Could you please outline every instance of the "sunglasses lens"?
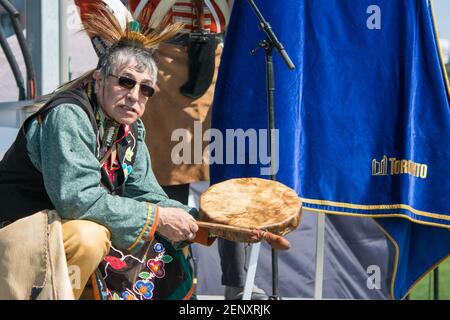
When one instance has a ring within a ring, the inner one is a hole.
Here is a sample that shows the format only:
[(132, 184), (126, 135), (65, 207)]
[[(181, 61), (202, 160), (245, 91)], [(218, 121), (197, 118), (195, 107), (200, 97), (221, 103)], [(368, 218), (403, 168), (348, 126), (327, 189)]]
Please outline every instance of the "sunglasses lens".
[(136, 81), (132, 79), (125, 77), (119, 77), (118, 84), (123, 87), (127, 89), (132, 89), (136, 85)]
[(140, 88), (141, 92), (145, 97), (149, 97), (153, 96), (154, 92), (155, 92), (153, 88), (147, 85), (141, 85)]
[[(119, 77), (118, 78), (118, 84), (122, 87), (130, 90), (134, 88), (137, 82), (136, 80), (123, 76)], [(148, 97), (150, 97), (154, 95), (155, 90), (151, 87), (147, 85), (143, 84), (140, 85), (140, 90), (143, 96)]]

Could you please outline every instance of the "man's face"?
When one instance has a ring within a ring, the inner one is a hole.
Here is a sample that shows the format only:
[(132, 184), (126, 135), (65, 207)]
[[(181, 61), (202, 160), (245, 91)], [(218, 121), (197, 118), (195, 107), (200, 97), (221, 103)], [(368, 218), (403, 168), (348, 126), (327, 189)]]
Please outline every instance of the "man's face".
[[(122, 124), (130, 125), (143, 115), (148, 98), (142, 94), (139, 84), (152, 85), (151, 78), (149, 72), (141, 72), (135, 69), (135, 64), (131, 64), (118, 69), (117, 74), (105, 77), (98, 71), (95, 72), (94, 77), (96, 80), (95, 91), (98, 102), (107, 116)], [(134, 80), (138, 83), (131, 89), (127, 89), (120, 85), (118, 77), (126, 77)]]

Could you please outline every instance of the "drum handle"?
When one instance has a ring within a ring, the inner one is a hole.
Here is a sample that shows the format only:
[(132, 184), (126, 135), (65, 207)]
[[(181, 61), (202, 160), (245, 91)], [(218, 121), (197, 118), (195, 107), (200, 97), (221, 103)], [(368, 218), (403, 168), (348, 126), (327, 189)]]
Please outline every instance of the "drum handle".
[(222, 224), (208, 222), (200, 221), (196, 221), (197, 225), (204, 228), (211, 229), (220, 229), (226, 231), (237, 231), (243, 233), (252, 235), (253, 233), (254, 235), (254, 230), (261, 230), (256, 228), (250, 229), (252, 228), (239, 227)]
[(254, 240), (259, 241), (264, 240), (268, 242), (274, 249), (279, 250), (290, 250), (290, 244), (288, 240), (281, 236), (276, 235), (270, 232), (257, 228), (249, 228), (239, 227), (221, 224), (207, 222), (201, 221), (196, 221), (197, 225), (204, 228), (211, 229), (218, 229), (230, 231), (239, 232), (250, 235)]

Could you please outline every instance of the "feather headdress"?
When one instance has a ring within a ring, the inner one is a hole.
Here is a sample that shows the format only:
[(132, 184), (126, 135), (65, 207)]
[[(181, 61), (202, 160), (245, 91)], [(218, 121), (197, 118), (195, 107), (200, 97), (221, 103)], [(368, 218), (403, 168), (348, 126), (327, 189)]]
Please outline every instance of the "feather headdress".
[[(141, 11), (135, 20), (129, 10), (124, 6), (120, 0), (75, 0), (75, 4), (78, 6), (83, 27), (89, 36), (93, 44), (97, 54), (100, 58), (114, 46), (130, 46), (143, 48), (150, 51), (156, 49), (157, 45), (172, 38), (183, 28), (183, 24), (170, 24), (167, 16), (157, 27), (151, 20), (153, 7), (147, 6)], [(42, 105), (58, 92), (68, 89), (76, 87), (89, 81), (92, 77), (94, 70), (92, 70), (71, 81), (62, 85), (52, 93), (42, 97), (36, 103), (36, 105)]]
[(86, 10), (81, 12), (82, 20), (85, 30), (93, 41), (96, 50), (98, 54), (102, 54), (98, 44), (93, 40), (101, 41), (103, 46), (107, 49), (117, 45), (122, 46), (134, 46), (148, 49), (152, 49), (156, 48), (158, 44), (166, 41), (174, 37), (182, 28), (182, 24), (170, 24), (168, 19), (163, 20), (155, 29), (150, 24), (150, 18), (152, 14), (150, 5), (141, 11), (138, 18), (134, 20), (131, 14), (119, 1), (104, 0), (86, 4)]

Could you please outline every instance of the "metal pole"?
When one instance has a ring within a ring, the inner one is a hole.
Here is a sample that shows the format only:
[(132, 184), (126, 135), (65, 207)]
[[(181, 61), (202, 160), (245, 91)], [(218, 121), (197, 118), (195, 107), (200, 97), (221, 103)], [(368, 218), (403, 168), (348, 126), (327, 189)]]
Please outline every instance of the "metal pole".
[(9, 2), (5, 0), (0, 0), (0, 4), (8, 13), (10, 17), (13, 28), (23, 56), (26, 68), (27, 78), (27, 86), (26, 99), (33, 99), (35, 96), (35, 75), (34, 68), (29, 49), (26, 43), (25, 37), (23, 33), (22, 27), (20, 26), (19, 21), (20, 14), (13, 5)]
[(36, 75), (36, 96), (46, 94), (54, 91), (60, 85), (59, 68), (59, 1), (45, 0), (27, 0), (26, 4), (27, 18), (27, 42), (30, 48), (32, 59), (35, 65)]
[(269, 23), (265, 19), (253, 0), (248, 0), (248, 1), (260, 22), (260, 26), (264, 31), (267, 35), (268, 39), (266, 40), (270, 43), (276, 48), (289, 69), (291, 70), (295, 69), (295, 65), (294, 65), (285, 49), (282, 44), (278, 39), (272, 29)]
[(434, 284), (433, 288), (434, 292), (434, 300), (439, 300), (439, 268), (437, 268), (433, 271), (434, 277)]
[(60, 69), (59, 78), (60, 84), (68, 83), (69, 79), (69, 63), (68, 44), (69, 34), (67, 24), (67, 0), (60, 0), (59, 3), (59, 57)]
[(315, 282), (314, 299), (322, 299), (323, 295), (323, 276), (324, 254), (324, 249), (325, 227), (325, 214), (319, 213), (317, 216), (317, 220), (316, 243), (316, 261)]
[[(277, 50), (288, 67), (292, 71), (295, 67), (283, 46), (276, 36), (269, 23), (266, 21), (261, 12), (253, 0), (247, 0), (259, 21), (259, 26), (265, 33), (267, 37), (266, 39), (258, 44), (258, 47), (251, 52), (254, 54), (258, 48), (263, 48), (266, 55), (266, 83), (267, 97), (268, 123), (270, 139), (269, 151), (271, 160), (270, 173), (270, 180), (276, 180), (275, 168), (274, 161), (278, 161), (272, 151), (275, 150), (275, 137), (274, 133), (275, 127), (275, 118), (274, 113), (275, 103), (274, 99), (275, 85), (275, 81), (273, 59), (273, 49)], [(272, 295), (268, 298), (271, 300), (277, 300), (281, 299), (278, 295), (278, 255), (276, 250), (272, 249)]]
[(9, 65), (11, 69), (17, 85), (19, 91), (19, 95), (18, 100), (25, 100), (26, 96), (25, 91), (24, 81), (18, 64), (16, 60), (13, 52), (0, 25), (0, 47), (2, 48)]
[[(267, 41), (265, 50), (266, 52), (266, 65), (267, 69), (266, 74), (267, 96), (268, 102), (268, 122), (270, 141), (269, 149), (269, 153), (271, 158), (270, 175), (270, 180), (276, 181), (276, 175), (274, 171), (275, 164), (274, 161), (276, 161), (274, 152), (275, 148), (275, 135), (274, 137), (275, 121), (274, 107), (275, 103), (274, 101), (275, 85), (274, 71), (273, 58), (273, 48), (271, 44)], [(269, 298), (272, 300), (279, 300), (278, 291), (278, 254), (276, 250), (272, 249), (271, 251), (272, 259), (272, 296)]]
[(252, 245), (251, 246), (250, 253), (249, 264), (246, 276), (242, 300), (251, 300), (252, 291), (254, 286), (254, 280), (256, 275), (256, 271), (257, 267), (261, 244), (262, 243), (257, 243)]

